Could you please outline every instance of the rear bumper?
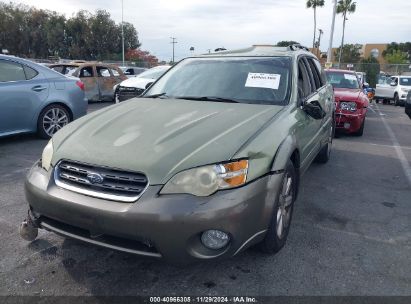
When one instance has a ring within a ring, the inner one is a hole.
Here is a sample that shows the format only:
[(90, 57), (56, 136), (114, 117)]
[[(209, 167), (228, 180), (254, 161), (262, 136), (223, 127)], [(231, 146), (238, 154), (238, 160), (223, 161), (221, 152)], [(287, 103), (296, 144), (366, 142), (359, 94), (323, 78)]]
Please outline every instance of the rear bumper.
[[(49, 173), (35, 165), (29, 172), (25, 185), (26, 197), (33, 215), (40, 226), (48, 230), (94, 244), (150, 257), (162, 257), (173, 262), (183, 262), (233, 256), (244, 249), (262, 240), (271, 220), (272, 211), (280, 186), (282, 174), (275, 174), (266, 176), (237, 189), (220, 191), (208, 197), (197, 197), (185, 194), (171, 195), (158, 195), (161, 185), (149, 186), (139, 200), (133, 203), (122, 203), (90, 197), (57, 187)], [(201, 232), (210, 229), (222, 230), (230, 235), (231, 241), (225, 248), (218, 250), (207, 249), (200, 241)]]

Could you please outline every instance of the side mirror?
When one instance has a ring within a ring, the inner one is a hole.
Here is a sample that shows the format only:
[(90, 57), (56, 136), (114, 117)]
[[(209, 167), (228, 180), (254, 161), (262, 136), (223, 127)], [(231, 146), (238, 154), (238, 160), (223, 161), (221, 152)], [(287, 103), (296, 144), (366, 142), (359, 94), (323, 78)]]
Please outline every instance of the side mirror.
[(154, 82), (150, 82), (146, 84), (145, 89), (148, 89), (153, 83)]
[(323, 109), (320, 104), (317, 100), (313, 100), (315, 101), (308, 102), (304, 102), (302, 108), (307, 114), (313, 118), (318, 120), (324, 118), (326, 115), (325, 111)]
[(123, 73), (126, 75), (131, 75), (131, 73), (127, 71)]
[(395, 86), (393, 87), (397, 86), (397, 83), (393, 81), (393, 82), (390, 83), (390, 86)]
[(368, 88), (369, 87), (369, 83), (365, 82), (363, 84), (363, 88)]

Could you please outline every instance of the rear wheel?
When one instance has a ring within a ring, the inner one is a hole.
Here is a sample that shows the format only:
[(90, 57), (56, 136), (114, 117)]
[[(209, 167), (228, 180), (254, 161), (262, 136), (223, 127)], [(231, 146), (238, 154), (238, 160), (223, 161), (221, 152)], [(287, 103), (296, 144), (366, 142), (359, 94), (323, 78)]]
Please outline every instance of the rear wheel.
[(51, 137), (59, 130), (70, 122), (71, 118), (68, 110), (63, 106), (56, 104), (52, 104), (43, 109), (39, 116), (37, 126), (37, 130), (40, 137), (47, 139)]
[(297, 177), (295, 168), (291, 160), (288, 160), (282, 181), (281, 187), (277, 197), (273, 211), (271, 222), (264, 239), (260, 244), (261, 250), (266, 253), (273, 254), (279, 251), (285, 244), (289, 231), (292, 215), (294, 202), (297, 194)]

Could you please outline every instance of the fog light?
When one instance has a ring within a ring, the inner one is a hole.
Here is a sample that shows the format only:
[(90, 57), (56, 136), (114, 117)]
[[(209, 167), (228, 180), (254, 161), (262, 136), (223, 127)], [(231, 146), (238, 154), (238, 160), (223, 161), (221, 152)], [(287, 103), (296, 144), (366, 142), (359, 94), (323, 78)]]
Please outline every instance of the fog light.
[(350, 127), (350, 123), (344, 123), (344, 127), (345, 129), (349, 129)]
[(204, 232), (203, 232), (201, 236), (201, 240), (204, 246), (208, 247), (207, 248), (215, 250), (220, 249), (226, 246), (230, 240), (230, 238), (228, 234), (222, 231), (216, 230), (208, 230)]

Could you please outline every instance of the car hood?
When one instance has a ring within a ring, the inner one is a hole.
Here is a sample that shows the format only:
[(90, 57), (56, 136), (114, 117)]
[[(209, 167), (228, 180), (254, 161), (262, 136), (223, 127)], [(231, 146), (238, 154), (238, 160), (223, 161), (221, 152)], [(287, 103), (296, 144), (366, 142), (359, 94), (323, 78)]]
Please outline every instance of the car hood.
[(357, 101), (362, 91), (359, 89), (349, 89), (335, 88), (334, 91), (335, 99), (339, 101)]
[(154, 82), (155, 80), (150, 78), (146, 78), (134, 77), (133, 78), (129, 78), (121, 82), (120, 86), (126, 87), (130, 87), (137, 88), (145, 89), (147, 84), (150, 82)]
[(53, 167), (60, 159), (65, 159), (114, 168), (144, 172), (148, 177), (151, 184), (163, 184), (176, 173), (189, 168), (229, 160), (251, 136), (257, 132), (269, 120), (284, 108), (282, 106), (237, 104), (184, 100), (140, 98), (127, 101), (95, 112), (75, 121), (56, 133), (53, 139), (54, 153), (52, 161)]

